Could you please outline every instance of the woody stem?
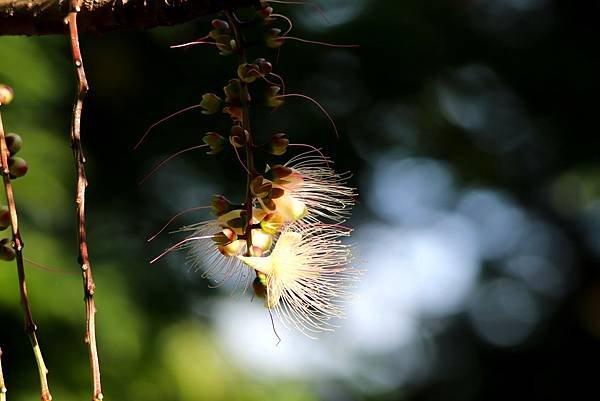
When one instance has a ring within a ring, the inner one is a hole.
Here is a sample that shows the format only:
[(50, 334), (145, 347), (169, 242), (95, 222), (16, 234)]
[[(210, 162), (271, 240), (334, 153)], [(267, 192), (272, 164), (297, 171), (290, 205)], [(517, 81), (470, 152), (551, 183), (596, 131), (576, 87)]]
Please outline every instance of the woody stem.
[(19, 284), (20, 296), (24, 314), (25, 326), (25, 330), (30, 340), (38, 369), (40, 384), (41, 397), (42, 401), (50, 401), (52, 398), (49, 388), (47, 378), (48, 371), (46, 367), (36, 333), (37, 329), (32, 316), (28, 295), (22, 249), (23, 250), (24, 244), (19, 229), (17, 211), (11, 181), (9, 168), (8, 164), (9, 154), (5, 138), (1, 115), (0, 116), (0, 156), (2, 173), (10, 216), (10, 220), (12, 229), (13, 245), (15, 252)]
[[(252, 245), (252, 238), (251, 231), (253, 228), (251, 224), (254, 200), (250, 187), (252, 179), (257, 175), (254, 163), (254, 156), (253, 151), (254, 145), (250, 121), (250, 116), (248, 100), (249, 97), (248, 84), (240, 79), (240, 100), (242, 112), (242, 119), (241, 117), (242, 128), (248, 132), (248, 139), (245, 148), (247, 170), (246, 198), (245, 203), (247, 217), (244, 228), (244, 232), (247, 248), (247, 256), (250, 256)], [(238, 52), (238, 63), (243, 64), (247, 62), (245, 46), (246, 44), (243, 36), (240, 31), (240, 25), (238, 20), (231, 11), (225, 11), (225, 14), (232, 29)]]
[(77, 16), (81, 8), (83, 0), (71, 0), (69, 13), (67, 19), (69, 30), (72, 54), (77, 80), (77, 91), (73, 107), (71, 129), (71, 142), (77, 173), (77, 190), (76, 195), (79, 254), (78, 260), (81, 268), (83, 283), (84, 300), (86, 315), (85, 342), (88, 348), (92, 381), (92, 401), (99, 401), (103, 400), (98, 352), (96, 338), (96, 307), (94, 299), (95, 287), (88, 250), (85, 217), (85, 194), (88, 183), (85, 171), (85, 158), (81, 141), (81, 120), (84, 98), (89, 88), (86, 77), (79, 42)]

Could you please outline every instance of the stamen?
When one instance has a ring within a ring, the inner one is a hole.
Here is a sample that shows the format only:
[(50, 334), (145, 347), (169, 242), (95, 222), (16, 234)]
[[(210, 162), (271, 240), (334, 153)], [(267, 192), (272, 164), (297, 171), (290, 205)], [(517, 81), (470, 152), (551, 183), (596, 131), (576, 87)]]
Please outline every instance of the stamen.
[(135, 150), (139, 147), (150, 132), (153, 128), (162, 123), (167, 121), (172, 118), (176, 116), (184, 113), (190, 110), (202, 107), (200, 104), (196, 104), (185, 108), (175, 112), (165, 117), (154, 123), (148, 128), (140, 139), (137, 143), (133, 148), (133, 150)]
[(211, 208), (211, 206), (196, 206), (198, 207), (194, 207), (190, 208), (178, 213), (172, 217), (164, 224), (160, 230), (153, 235), (147, 239), (147, 242), (150, 242), (163, 232), (175, 219), (189, 212), (209, 208)]
[(140, 186), (148, 179), (154, 174), (165, 164), (172, 159), (186, 152), (209, 146), (208, 144), (201, 144), (203, 145), (198, 145), (181, 150), (171, 155), (156, 165), (138, 184), (138, 186)]

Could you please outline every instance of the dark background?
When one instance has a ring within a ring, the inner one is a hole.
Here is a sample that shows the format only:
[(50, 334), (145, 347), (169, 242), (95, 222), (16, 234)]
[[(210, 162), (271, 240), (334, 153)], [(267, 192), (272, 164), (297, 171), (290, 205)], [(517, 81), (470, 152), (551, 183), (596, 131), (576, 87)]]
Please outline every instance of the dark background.
[[(510, 0), (332, 0), (319, 2), (331, 21), (327, 25), (312, 7), (273, 5), (296, 21), (293, 36), (330, 42), (360, 44), (359, 49), (334, 49), (289, 41), (282, 48), (274, 71), (285, 77), (288, 91), (306, 94), (318, 100), (333, 115), (341, 135), (337, 140), (326, 118), (311, 104), (292, 98), (276, 113), (256, 109), (252, 122), (258, 139), (285, 131), (294, 142), (322, 147), (335, 161), (338, 171), (350, 171), (361, 195), (350, 225), (354, 228), (360, 268), (366, 269), (356, 300), (340, 330), (315, 342), (278, 327), (283, 343), (276, 347), (267, 313), (247, 295), (231, 295), (228, 288), (216, 290), (186, 265), (184, 253), (174, 254), (151, 266), (147, 262), (182, 236), (164, 234), (148, 245), (145, 239), (176, 212), (207, 203), (214, 192), (240, 200), (244, 191), (244, 175), (230, 150), (214, 157), (197, 150), (170, 162), (140, 188), (137, 183), (160, 160), (182, 148), (199, 144), (205, 131), (227, 132), (227, 119), (192, 111), (155, 129), (138, 151), (131, 149), (147, 127), (165, 115), (198, 102), (204, 92), (218, 92), (234, 73), (235, 63), (209, 46), (175, 50), (168, 47), (203, 36), (209, 29), (210, 17), (178, 27), (84, 37), (82, 45), (91, 90), (86, 100), (83, 125), (84, 144), (88, 158), (88, 219), (91, 256), (97, 279), (98, 333), (106, 400), (408, 400), (591, 399), (597, 391), (594, 363), (599, 356), (600, 316), (600, 161), (598, 154), (599, 33), (600, 5), (592, 1)], [(6, 130), (18, 132), (26, 142), (21, 154), (31, 165), (28, 175), (14, 183), (28, 259), (74, 274), (51, 273), (29, 266), (31, 301), (56, 401), (89, 398), (87, 357), (83, 337), (84, 311), (76, 261), (74, 174), (68, 140), (71, 102), (75, 87), (66, 37), (1, 38), (0, 43), (0, 81), (15, 88), (15, 101), (2, 113)], [(35, 364), (22, 325), (14, 265), (0, 263), (0, 344), (10, 400), (37, 399)], [(211, 217), (201, 211), (180, 219), (178, 225), (194, 223)], [(252, 55), (276, 59), (276, 51), (258, 49)]]

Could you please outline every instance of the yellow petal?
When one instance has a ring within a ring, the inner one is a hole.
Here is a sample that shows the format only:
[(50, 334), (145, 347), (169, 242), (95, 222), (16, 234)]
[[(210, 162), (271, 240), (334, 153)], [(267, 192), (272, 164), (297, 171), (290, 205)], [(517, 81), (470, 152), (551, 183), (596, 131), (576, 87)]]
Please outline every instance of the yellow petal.
[(252, 229), (252, 245), (260, 248), (264, 251), (270, 250), (272, 243), (272, 239), (273, 239), (272, 235), (260, 229)]
[(289, 195), (285, 195), (281, 197), (273, 200), (276, 206), (276, 213), (281, 214), (287, 222), (291, 222), (296, 221), (305, 217), (308, 213), (308, 211), (305, 203)]
[(260, 272), (269, 275), (273, 270), (273, 262), (271, 256), (261, 257), (238, 256), (236, 257), (245, 263), (252, 268)]

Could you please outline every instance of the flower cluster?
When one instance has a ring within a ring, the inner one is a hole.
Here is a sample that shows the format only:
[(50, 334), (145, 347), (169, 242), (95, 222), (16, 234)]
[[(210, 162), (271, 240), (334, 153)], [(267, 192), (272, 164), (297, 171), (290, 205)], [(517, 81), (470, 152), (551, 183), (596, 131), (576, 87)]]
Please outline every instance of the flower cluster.
[[(252, 282), (253, 295), (263, 298), (266, 306), (288, 327), (294, 327), (309, 336), (334, 327), (333, 319), (344, 317), (344, 304), (350, 299), (350, 290), (360, 273), (352, 267), (352, 248), (343, 242), (353, 231), (342, 224), (348, 219), (357, 194), (347, 183), (348, 174), (338, 174), (331, 167), (333, 162), (318, 149), (308, 144), (292, 144), (285, 133), (272, 134), (263, 144), (258, 144), (257, 136), (250, 124), (250, 107), (257, 104), (256, 97), (272, 110), (282, 106), (285, 98), (293, 96), (310, 100), (334, 123), (328, 113), (313, 99), (305, 95), (285, 93), (283, 78), (273, 72), (273, 65), (263, 57), (247, 62), (245, 35), (240, 32), (245, 28), (262, 31), (266, 47), (280, 47), (291, 28), (291, 23), (284, 35), (274, 24), (279, 20), (290, 21), (272, 10), (267, 1), (262, 1), (253, 18), (242, 22), (233, 12), (225, 12), (226, 20), (212, 20), (213, 29), (203, 38), (177, 47), (187, 47), (198, 44), (213, 44), (222, 56), (237, 55), (236, 74), (223, 88), (223, 94), (205, 93), (197, 106), (192, 106), (174, 114), (198, 107), (207, 115), (223, 114), (232, 121), (228, 136), (208, 131), (203, 138), (204, 144), (189, 148), (209, 147), (208, 154), (215, 155), (228, 148), (233, 151), (247, 175), (246, 199), (236, 205), (221, 195), (213, 196), (212, 208), (216, 218), (182, 228), (189, 236), (168, 250), (184, 248), (188, 249), (188, 263), (217, 285), (230, 281), (246, 290)], [(254, 159), (255, 151), (272, 158), (284, 156), (292, 145), (311, 149), (292, 157), (286, 163), (268, 164), (263, 168), (257, 168)], [(249, 94), (251, 86), (262, 88), (262, 97)]]
[(342, 243), (343, 238), (350, 236), (351, 230), (341, 225), (348, 216), (356, 195), (354, 189), (346, 185), (346, 177), (335, 173), (329, 166), (332, 162), (314, 150), (292, 158), (286, 164), (271, 166), (260, 179), (262, 191), (253, 196), (252, 215), (248, 222), (244, 205), (234, 205), (221, 196), (213, 198), (213, 209), (218, 218), (183, 228), (193, 232), (188, 243), (190, 264), (204, 271), (204, 276), (217, 284), (230, 280), (246, 288), (253, 276), (252, 287), (256, 296), (265, 297), (265, 306), (275, 311), (285, 325), (295, 327), (307, 335), (332, 328), (331, 318), (343, 317), (343, 306), (350, 296), (349, 289), (358, 277), (359, 271), (349, 266), (352, 261), (352, 246)]

